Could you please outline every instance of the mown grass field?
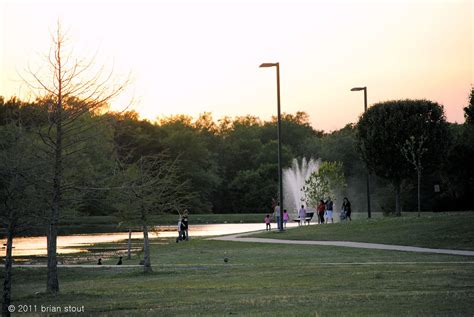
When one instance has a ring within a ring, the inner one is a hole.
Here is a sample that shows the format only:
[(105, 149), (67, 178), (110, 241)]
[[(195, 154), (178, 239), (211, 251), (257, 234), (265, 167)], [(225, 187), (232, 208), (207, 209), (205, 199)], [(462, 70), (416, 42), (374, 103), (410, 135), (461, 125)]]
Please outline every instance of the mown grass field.
[[(154, 274), (143, 274), (140, 267), (59, 268), (61, 293), (55, 296), (45, 294), (46, 268), (14, 268), (13, 304), (53, 306), (84, 306), (85, 315), (126, 316), (221, 316), (225, 315), (262, 316), (472, 316), (474, 312), (474, 258), (470, 257), (358, 249), (340, 247), (279, 245), (216, 241), (196, 239), (178, 244), (169, 239), (152, 240), (151, 252)], [(291, 229), (284, 233), (269, 233), (264, 236), (274, 238), (279, 235), (284, 238), (310, 236), (310, 230), (322, 230), (338, 238), (338, 224)], [(400, 221), (413, 219), (403, 218), (389, 218), (381, 224), (387, 232), (387, 240), (376, 241), (383, 243), (391, 242), (390, 231), (400, 230)], [(358, 237), (368, 239), (375, 233), (371, 221), (359, 220), (351, 223), (352, 227), (361, 226)], [(80, 262), (94, 264), (96, 259), (90, 254), (80, 258)], [(137, 264), (143, 254), (137, 254), (130, 260), (125, 260), (123, 264)], [(467, 233), (458, 229), (458, 238), (469, 239), (472, 226)], [(115, 264), (116, 258), (104, 260), (104, 264)], [(342, 228), (350, 226), (341, 223)], [(423, 227), (422, 231), (431, 231)], [(102, 247), (115, 246), (111, 244)]]

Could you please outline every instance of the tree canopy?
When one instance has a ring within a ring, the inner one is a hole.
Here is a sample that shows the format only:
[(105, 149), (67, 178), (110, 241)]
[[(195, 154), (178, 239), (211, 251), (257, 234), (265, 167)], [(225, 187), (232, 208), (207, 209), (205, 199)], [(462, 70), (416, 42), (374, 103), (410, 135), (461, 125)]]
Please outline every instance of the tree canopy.
[(468, 100), (469, 101), (468, 106), (464, 107), (464, 112), (465, 119), (467, 124), (474, 125), (474, 87), (471, 87), (471, 89)]
[(413, 171), (411, 164), (404, 156), (403, 148), (408, 140), (423, 140), (425, 169), (439, 167), (447, 151), (449, 136), (443, 108), (439, 104), (426, 100), (410, 100), (406, 99), (384, 102), (375, 104), (364, 113), (357, 124), (358, 145), (361, 154), (370, 171), (390, 181), (396, 190), (397, 197), (396, 212), (400, 212), (399, 196), (401, 183), (412, 175)]
[[(190, 191), (197, 193), (191, 199), (189, 211), (193, 213), (216, 213), (267, 212), (271, 210), (271, 202), (278, 194), (277, 128), (275, 119), (265, 121), (252, 116), (214, 119), (210, 113), (204, 113), (196, 119), (186, 116), (173, 116), (154, 121), (140, 119), (137, 113), (132, 111), (120, 113), (84, 113), (76, 124), (90, 127), (82, 135), (81, 142), (70, 147), (72, 153), (77, 150), (81, 151), (64, 158), (68, 167), (63, 176), (68, 186), (64, 191), (63, 202), (65, 215), (71, 212), (89, 215), (109, 215), (118, 211), (109, 201), (105, 192), (86, 190), (90, 187), (108, 187), (111, 179), (121, 165), (135, 164), (143, 157), (166, 153), (169, 159), (179, 166), (179, 179), (189, 185)], [(340, 193), (350, 198), (356, 212), (365, 210), (365, 184), (366, 162), (362, 157), (368, 158), (372, 169), (371, 182), (372, 201), (375, 210), (393, 210), (393, 199), (390, 195), (391, 172), (399, 180), (403, 180), (401, 190), (407, 190), (415, 184), (416, 177), (413, 166), (404, 156), (402, 150), (408, 140), (425, 135), (429, 135), (429, 152), (423, 154), (423, 170), (424, 180), (421, 187), (421, 205), (431, 209), (434, 203), (432, 182), (441, 184), (443, 191), (439, 198), (446, 197), (459, 202), (459, 208), (469, 208), (469, 181), (464, 181), (470, 172), (471, 134), (468, 125), (446, 124), (441, 107), (428, 101), (412, 101), (417, 105), (399, 106), (406, 101), (395, 101), (372, 106), (357, 125), (350, 124), (339, 130), (329, 133), (323, 133), (310, 126), (306, 113), (283, 114), (283, 158), (283, 168), (290, 167), (293, 158), (320, 158), (324, 161), (341, 161), (347, 185)], [(0, 97), (0, 127), (21, 119), (23, 129), (34, 134), (48, 128), (48, 106), (44, 99), (26, 102), (16, 98), (6, 100)], [(400, 203), (408, 210), (416, 208), (416, 198), (408, 190)], [(362, 131), (372, 141), (361, 158), (359, 153)], [(442, 160), (444, 151), (448, 152), (448, 160)], [(449, 208), (440, 199), (440, 208)], [(389, 166), (379, 167), (380, 162)], [(448, 144), (452, 138), (453, 146)]]

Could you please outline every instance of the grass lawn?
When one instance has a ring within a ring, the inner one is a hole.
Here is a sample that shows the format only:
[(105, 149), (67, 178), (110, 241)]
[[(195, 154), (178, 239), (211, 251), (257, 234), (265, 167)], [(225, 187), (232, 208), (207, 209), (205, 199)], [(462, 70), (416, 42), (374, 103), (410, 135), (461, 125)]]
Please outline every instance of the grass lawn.
[[(147, 315), (152, 316), (227, 315), (231, 314), (269, 316), (470, 316), (474, 310), (474, 262), (472, 258), (457, 256), (435, 255), (317, 246), (299, 246), (252, 244), (237, 242), (209, 241), (197, 239), (177, 244), (169, 240), (152, 246), (154, 273), (144, 275), (140, 268), (59, 268), (61, 293), (56, 296), (44, 294), (46, 276), (46, 269), (14, 269), (13, 296), (15, 305), (60, 306), (83, 306), (87, 314), (102, 314), (113, 316)], [(137, 264), (138, 256), (123, 264)], [(230, 260), (227, 264), (222, 260), (226, 257)], [(115, 263), (115, 258), (104, 263)]]
[(457, 213), (422, 213), (420, 218), (413, 214), (406, 214), (401, 217), (382, 217), (371, 219), (359, 219), (351, 222), (347, 221), (340, 223), (325, 225), (306, 226), (297, 230), (289, 230), (283, 234), (275, 231), (253, 235), (264, 238), (305, 240), (350, 241), (415, 246), (423, 247), (457, 249), (474, 250), (474, 212), (459, 212)]
[[(470, 257), (377, 250), (356, 249), (341, 247), (293, 245), (278, 245), (204, 240), (198, 238), (176, 244), (172, 239), (154, 239), (151, 246), (153, 273), (144, 275), (140, 267), (86, 268), (59, 268), (60, 286), (61, 292), (55, 296), (45, 294), (46, 268), (14, 268), (13, 291), (13, 305), (36, 305), (38, 310), (44, 307), (84, 306), (85, 315), (126, 316), (136, 315), (157, 316), (231, 315), (274, 316), (472, 316), (474, 312), (474, 258)], [(381, 243), (405, 241), (410, 245), (419, 244), (409, 240), (410, 229), (426, 234), (431, 231), (441, 232), (439, 221), (427, 217), (417, 218), (401, 217), (322, 226), (313, 226), (289, 230), (283, 234), (269, 233), (262, 236), (274, 238), (317, 239), (320, 233), (337, 240), (354, 230), (348, 237), (356, 237), (365, 241), (376, 235)], [(472, 224), (458, 227), (458, 239), (471, 239)], [(80, 263), (94, 264), (98, 256), (89, 254), (80, 256)], [(450, 249), (470, 245), (466, 242), (459, 244), (451, 237), (452, 245), (442, 245)], [(132, 260), (125, 260), (123, 264), (137, 264), (143, 254), (135, 254)], [(103, 260), (104, 264), (116, 264), (117, 258)], [(113, 247), (117, 244), (102, 244), (104, 248)], [(466, 214), (463, 221), (468, 222), (471, 216)], [(404, 224), (404, 220), (412, 225)]]

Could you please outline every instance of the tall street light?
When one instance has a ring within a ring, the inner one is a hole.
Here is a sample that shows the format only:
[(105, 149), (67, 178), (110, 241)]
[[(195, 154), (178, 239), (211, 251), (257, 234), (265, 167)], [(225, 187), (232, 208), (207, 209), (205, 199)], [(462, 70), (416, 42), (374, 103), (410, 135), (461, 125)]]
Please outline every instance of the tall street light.
[[(368, 218), (371, 218), (371, 212), (370, 195), (369, 176), (369, 172), (367, 169), (366, 180), (366, 184), (367, 198)], [(367, 110), (367, 87), (355, 87), (350, 90), (352, 91), (359, 91), (363, 90), (364, 92), (364, 112), (368, 111)]]
[(259, 67), (263, 68), (270, 67), (276, 67), (277, 85), (277, 114), (278, 126), (277, 130), (278, 142), (278, 168), (279, 190), (280, 215), (278, 226), (280, 231), (283, 231), (283, 193), (282, 174), (281, 143), (281, 122), (280, 99), (280, 81), (279, 66), (279, 62), (275, 63), (262, 63)]

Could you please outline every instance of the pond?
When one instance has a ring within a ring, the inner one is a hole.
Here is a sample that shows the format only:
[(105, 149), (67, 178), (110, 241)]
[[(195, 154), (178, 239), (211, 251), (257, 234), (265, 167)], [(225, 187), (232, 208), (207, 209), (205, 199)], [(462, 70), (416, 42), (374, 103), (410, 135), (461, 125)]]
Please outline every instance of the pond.
[[(57, 254), (64, 254), (82, 252), (87, 252), (87, 247), (99, 243), (108, 243), (128, 239), (128, 232), (116, 232), (114, 233), (82, 234), (62, 236), (58, 236), (57, 245)], [(218, 224), (196, 225), (191, 225), (189, 232), (190, 237), (201, 237), (241, 233), (261, 230), (265, 230), (265, 225), (260, 223), (241, 223), (237, 224)], [(46, 239), (45, 235), (40, 237), (20, 237), (14, 239), (14, 243), (13, 256), (43, 256), (47, 254)], [(176, 226), (156, 226), (150, 233), (150, 238), (162, 238), (177, 237), (177, 231)], [(132, 232), (132, 239), (143, 239), (142, 232)], [(293, 227), (298, 225), (296, 223), (288, 223), (288, 227)], [(2, 239), (2, 246), (6, 243), (6, 239)], [(272, 227), (275, 228), (276, 224), (272, 223)], [(2, 249), (5, 250), (5, 245)]]

